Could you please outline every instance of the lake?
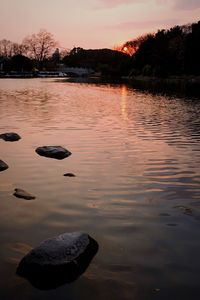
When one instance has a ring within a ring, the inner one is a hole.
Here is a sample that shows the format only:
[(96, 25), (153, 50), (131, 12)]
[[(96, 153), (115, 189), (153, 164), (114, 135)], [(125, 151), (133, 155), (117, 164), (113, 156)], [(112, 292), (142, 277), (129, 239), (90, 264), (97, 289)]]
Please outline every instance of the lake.
[[(200, 220), (200, 100), (171, 96), (155, 95), (134, 89), (124, 84), (96, 84), (67, 82), (53, 79), (0, 79), (0, 133), (13, 131), (18, 133), (23, 139), (12, 143), (0, 140), (0, 158), (9, 165), (9, 169), (0, 173), (0, 299), (5, 300), (50, 299), (67, 300), (92, 299), (101, 300), (112, 299), (135, 300), (164, 299), (170, 300), (199, 299), (200, 287), (199, 281), (200, 275), (200, 240), (199, 236)], [(86, 271), (74, 282), (52, 290), (42, 291), (34, 287), (26, 280), (17, 276), (16, 271), (19, 262), (26, 253), (45, 239), (63, 233), (73, 231), (86, 231), (99, 243), (99, 250)], [(35, 151), (37, 147), (45, 145), (60, 145), (72, 152), (71, 156), (61, 161), (39, 156)], [(35, 200), (29, 201), (13, 197), (14, 188), (22, 188), (36, 196)], [(63, 177), (66, 172), (74, 173), (77, 177)]]

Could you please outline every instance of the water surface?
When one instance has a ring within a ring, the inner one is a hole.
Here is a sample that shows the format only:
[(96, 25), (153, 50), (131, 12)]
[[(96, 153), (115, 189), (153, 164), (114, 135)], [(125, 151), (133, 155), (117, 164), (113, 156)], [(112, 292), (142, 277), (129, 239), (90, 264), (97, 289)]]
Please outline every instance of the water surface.
[[(70, 83), (48, 79), (0, 79), (0, 132), (16, 131), (23, 138), (17, 142), (11, 143), (0, 140), (0, 158), (9, 165), (9, 169), (0, 173), (0, 299), (38, 299), (62, 299), (68, 300), (91, 299), (132, 299), (136, 300), (159, 299), (199, 299), (200, 262), (199, 258), (200, 244), (199, 234), (200, 214), (200, 101), (188, 98), (182, 99), (164, 96), (158, 96), (128, 88), (126, 85), (111, 85)], [(31, 286), (29, 282), (15, 275), (16, 268), (21, 258), (32, 248), (48, 237), (76, 230), (86, 231), (99, 242), (99, 251), (86, 271), (77, 281), (54, 290), (41, 291)], [(61, 161), (38, 156), (35, 152), (36, 147), (44, 145), (60, 145), (72, 152), (71, 156)], [(35, 195), (36, 199), (32, 201), (14, 198), (13, 193), (15, 188), (22, 188)], [(76, 177), (63, 177), (66, 172), (74, 173)]]

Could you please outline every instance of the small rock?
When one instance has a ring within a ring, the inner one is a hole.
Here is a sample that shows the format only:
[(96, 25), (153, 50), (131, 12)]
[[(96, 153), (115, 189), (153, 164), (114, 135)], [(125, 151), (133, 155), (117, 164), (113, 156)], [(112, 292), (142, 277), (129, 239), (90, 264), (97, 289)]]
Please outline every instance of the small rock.
[(65, 158), (71, 155), (71, 152), (64, 148), (60, 146), (41, 146), (43, 147), (39, 147), (35, 150), (38, 155), (39, 153), (39, 155), (51, 158), (58, 159), (60, 160)]
[(193, 214), (193, 210), (190, 208), (185, 208), (184, 214), (192, 216)]
[(6, 133), (0, 134), (0, 139), (3, 139), (4, 141), (15, 142), (13, 141), (17, 141), (22, 138), (18, 135), (19, 134), (12, 132), (8, 132), (10, 133)]
[(36, 197), (22, 189), (20, 189), (16, 188), (14, 193), (13, 195), (19, 198), (23, 198), (27, 200), (32, 200), (36, 198)]
[(161, 213), (158, 215), (165, 217), (167, 217), (171, 215), (167, 213), (166, 213)]
[(0, 160), (0, 172), (5, 170), (9, 168), (9, 166), (2, 160)]
[(174, 206), (174, 208), (178, 208), (179, 209), (185, 214), (191, 216), (193, 215), (193, 210), (191, 208), (184, 206), (180, 205), (178, 206)]
[(72, 233), (65, 233), (55, 237), (45, 240), (37, 247), (31, 250), (21, 261), (18, 266), (17, 271), (18, 275), (28, 279), (34, 286), (40, 289), (51, 289), (73, 281), (79, 277), (87, 268), (92, 259), (98, 250), (98, 243), (87, 234), (82, 232), (74, 232)]
[(69, 177), (76, 177), (76, 175), (72, 173), (66, 173), (62, 176)]
[(153, 291), (156, 292), (160, 292), (160, 289), (158, 288), (154, 288)]

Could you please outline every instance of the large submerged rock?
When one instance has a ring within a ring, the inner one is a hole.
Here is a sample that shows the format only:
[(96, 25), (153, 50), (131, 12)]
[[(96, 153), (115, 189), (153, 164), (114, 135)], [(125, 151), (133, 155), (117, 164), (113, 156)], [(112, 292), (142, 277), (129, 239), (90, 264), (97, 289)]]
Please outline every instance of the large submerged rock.
[(17, 274), (27, 279), (36, 287), (40, 289), (51, 289), (73, 281), (79, 277), (87, 268), (92, 259), (98, 250), (98, 243), (87, 234), (82, 232), (75, 232), (71, 233), (65, 233), (56, 237), (50, 238), (44, 241), (37, 247), (31, 250), (20, 262), (17, 269)]
[(16, 188), (14, 193), (13, 195), (19, 198), (22, 198), (28, 200), (32, 200), (36, 198), (35, 196), (29, 193), (22, 189)]
[(9, 166), (2, 160), (0, 160), (0, 172), (5, 170), (9, 168)]
[(71, 152), (61, 146), (41, 146), (43, 147), (39, 147), (35, 150), (37, 154), (47, 157), (56, 159), (60, 159), (60, 160), (65, 158), (71, 155)]
[(8, 132), (10, 133), (6, 133), (0, 134), (0, 139), (3, 139), (4, 141), (15, 142), (13, 141), (17, 141), (22, 138), (18, 135), (19, 134), (12, 132)]

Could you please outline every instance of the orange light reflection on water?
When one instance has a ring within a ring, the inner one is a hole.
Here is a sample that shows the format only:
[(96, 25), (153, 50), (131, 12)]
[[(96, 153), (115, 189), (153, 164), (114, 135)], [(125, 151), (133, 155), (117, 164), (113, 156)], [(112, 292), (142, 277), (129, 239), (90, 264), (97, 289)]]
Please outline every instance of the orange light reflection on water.
[(128, 89), (126, 85), (122, 85), (121, 90), (121, 100), (120, 104), (121, 110), (121, 114), (124, 120), (129, 120), (128, 116), (127, 107), (127, 97)]

